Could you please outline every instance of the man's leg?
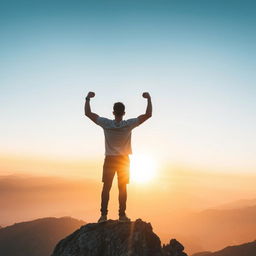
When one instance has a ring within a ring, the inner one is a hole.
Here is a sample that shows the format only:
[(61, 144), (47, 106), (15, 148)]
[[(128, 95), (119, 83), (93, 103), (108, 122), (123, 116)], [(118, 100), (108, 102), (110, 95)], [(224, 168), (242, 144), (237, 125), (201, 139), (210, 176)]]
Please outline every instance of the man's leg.
[(101, 215), (107, 215), (108, 212), (107, 208), (108, 208), (109, 197), (109, 193), (112, 185), (112, 181), (107, 181), (103, 183), (103, 187), (101, 195)]
[(127, 193), (127, 185), (129, 182), (129, 171), (130, 161), (128, 156), (122, 156), (120, 159), (120, 164), (117, 172), (118, 178), (119, 199), (119, 220), (122, 221), (130, 221), (129, 217), (128, 219), (125, 213), (126, 209)]
[(101, 214), (102, 216), (106, 216), (108, 212), (108, 208), (109, 194), (112, 184), (115, 173), (115, 170), (113, 164), (113, 158), (109, 156), (106, 156), (104, 162), (103, 169), (103, 173), (102, 178), (103, 186), (101, 196)]
[(126, 208), (127, 194), (126, 183), (124, 182), (118, 182), (119, 196), (119, 216), (124, 216), (125, 214)]

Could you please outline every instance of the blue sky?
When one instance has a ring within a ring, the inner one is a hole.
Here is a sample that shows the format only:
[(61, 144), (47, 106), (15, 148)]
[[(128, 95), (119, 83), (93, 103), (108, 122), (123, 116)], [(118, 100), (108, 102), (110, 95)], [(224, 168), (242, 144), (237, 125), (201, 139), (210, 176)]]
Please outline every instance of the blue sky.
[(88, 90), (96, 91), (96, 96), (92, 103), (92, 110), (101, 115), (111, 117), (111, 110), (113, 102), (121, 100), (127, 105), (127, 117), (136, 116), (145, 111), (145, 102), (141, 95), (143, 91), (151, 91), (154, 107), (154, 116), (149, 122), (134, 131), (134, 153), (145, 151), (152, 155), (157, 155), (166, 162), (186, 164), (194, 166), (211, 166), (218, 169), (226, 168), (255, 170), (256, 139), (255, 130), (256, 105), (255, 100), (256, 37), (255, 33), (256, 17), (256, 5), (254, 1), (158, 1), (1, 1), (0, 16), (0, 66), (1, 136), (0, 154), (20, 154), (91, 159), (103, 157), (103, 132), (83, 116), (83, 100)]

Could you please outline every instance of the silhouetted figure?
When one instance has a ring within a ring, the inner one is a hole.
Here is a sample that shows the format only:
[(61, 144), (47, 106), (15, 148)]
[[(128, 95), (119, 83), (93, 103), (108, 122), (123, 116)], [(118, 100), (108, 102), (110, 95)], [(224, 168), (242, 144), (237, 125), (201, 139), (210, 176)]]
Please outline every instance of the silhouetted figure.
[(124, 120), (122, 119), (125, 114), (125, 107), (123, 103), (119, 102), (114, 104), (113, 109), (114, 120), (101, 117), (91, 111), (90, 104), (90, 99), (95, 96), (95, 92), (89, 92), (86, 98), (85, 107), (85, 115), (98, 125), (104, 129), (105, 141), (105, 158), (103, 168), (103, 173), (102, 177), (103, 187), (101, 197), (101, 216), (98, 222), (107, 221), (109, 194), (115, 173), (117, 172), (119, 195), (119, 221), (131, 221), (125, 214), (126, 207), (127, 193), (126, 186), (129, 182), (129, 171), (130, 165), (129, 154), (132, 154), (131, 143), (131, 137), (132, 129), (144, 122), (152, 116), (152, 106), (150, 94), (146, 92), (141, 95), (147, 99), (147, 104), (146, 113), (135, 118)]

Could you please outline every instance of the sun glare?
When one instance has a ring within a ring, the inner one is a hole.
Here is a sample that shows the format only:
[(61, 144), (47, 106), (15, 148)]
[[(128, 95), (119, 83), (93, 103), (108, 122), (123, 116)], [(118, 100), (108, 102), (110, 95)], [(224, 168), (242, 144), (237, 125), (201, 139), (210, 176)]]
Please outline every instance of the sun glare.
[(132, 155), (131, 158), (131, 165), (130, 169), (131, 175), (131, 180), (132, 182), (141, 183), (146, 183), (152, 181), (156, 175), (156, 163), (154, 159), (146, 155)]

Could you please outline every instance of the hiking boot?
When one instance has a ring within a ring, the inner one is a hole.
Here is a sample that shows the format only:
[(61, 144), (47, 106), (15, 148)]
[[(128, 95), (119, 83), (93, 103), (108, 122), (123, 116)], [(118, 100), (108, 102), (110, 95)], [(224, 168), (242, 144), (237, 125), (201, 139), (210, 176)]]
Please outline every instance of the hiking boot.
[(130, 218), (129, 219), (126, 215), (122, 215), (120, 216), (119, 217), (119, 221), (122, 222), (130, 222), (131, 221)]
[(107, 220), (107, 215), (101, 215), (101, 216), (98, 221), (98, 223), (106, 222)]

